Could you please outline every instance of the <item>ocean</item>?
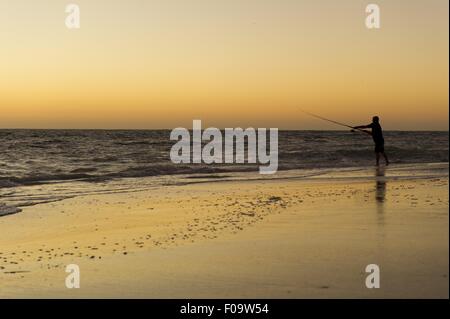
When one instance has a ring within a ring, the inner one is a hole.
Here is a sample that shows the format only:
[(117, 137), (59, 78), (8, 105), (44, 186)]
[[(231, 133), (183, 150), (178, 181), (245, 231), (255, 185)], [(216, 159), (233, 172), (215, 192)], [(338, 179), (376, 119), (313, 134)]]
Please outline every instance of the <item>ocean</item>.
[[(20, 211), (20, 207), (68, 198), (84, 194), (119, 191), (133, 191), (154, 186), (188, 182), (217, 177), (235, 176), (239, 173), (258, 171), (259, 164), (173, 164), (170, 160), (169, 153), (171, 146), (176, 142), (169, 139), (170, 130), (0, 130), (0, 215)], [(374, 145), (369, 135), (342, 131), (279, 131), (279, 172), (293, 170), (305, 172), (305, 176), (335, 169), (363, 167), (374, 166)], [(448, 163), (449, 132), (415, 132), (385, 131), (386, 151), (393, 165), (425, 163)]]

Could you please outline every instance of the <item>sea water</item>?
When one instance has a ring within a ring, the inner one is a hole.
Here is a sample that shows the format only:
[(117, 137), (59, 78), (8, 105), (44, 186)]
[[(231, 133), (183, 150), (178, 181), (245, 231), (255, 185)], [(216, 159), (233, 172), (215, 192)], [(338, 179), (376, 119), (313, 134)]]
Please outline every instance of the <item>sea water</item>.
[[(21, 211), (20, 207), (59, 200), (86, 194), (137, 191), (163, 185), (173, 185), (214, 180), (260, 178), (264, 178), (252, 173), (258, 171), (258, 165), (246, 163), (234, 164), (219, 163), (209, 164), (173, 164), (170, 159), (170, 150), (173, 144), (170, 138), (170, 130), (0, 130), (0, 215)], [(292, 175), (299, 177), (309, 177), (334, 172), (356, 171), (374, 165), (374, 147), (369, 135), (340, 131), (279, 131), (278, 172), (269, 178), (286, 177)], [(416, 166), (412, 164), (437, 163), (448, 163), (448, 153), (449, 137), (448, 132), (409, 132), (385, 131), (386, 151), (392, 163), (392, 174), (400, 174), (400, 167), (420, 167), (422, 171), (424, 166)], [(426, 170), (437, 167), (426, 166)]]

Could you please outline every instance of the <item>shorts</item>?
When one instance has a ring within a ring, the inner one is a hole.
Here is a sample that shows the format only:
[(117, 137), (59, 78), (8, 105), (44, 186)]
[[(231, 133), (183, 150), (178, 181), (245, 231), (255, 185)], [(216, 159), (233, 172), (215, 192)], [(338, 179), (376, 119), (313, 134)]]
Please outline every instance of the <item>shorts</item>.
[(384, 143), (377, 143), (375, 146), (375, 152), (378, 153), (384, 153)]

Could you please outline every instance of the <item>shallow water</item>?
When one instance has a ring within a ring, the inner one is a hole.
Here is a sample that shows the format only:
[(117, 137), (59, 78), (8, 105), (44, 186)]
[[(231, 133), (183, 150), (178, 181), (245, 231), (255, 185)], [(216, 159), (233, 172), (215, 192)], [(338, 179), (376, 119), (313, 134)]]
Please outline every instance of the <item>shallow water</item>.
[[(130, 192), (168, 185), (235, 179), (272, 178), (307, 178), (316, 176), (337, 178), (343, 174), (348, 178), (369, 177), (374, 173), (366, 168), (374, 163), (373, 144), (369, 136), (361, 134), (339, 131), (280, 131), (279, 136), (279, 173), (264, 177), (256, 173), (259, 165), (251, 164), (215, 164), (211, 165), (199, 164), (181, 165), (171, 163), (169, 156), (170, 147), (176, 142), (169, 140), (170, 130), (144, 131), (92, 130), (0, 130), (0, 215), (17, 212), (17, 208), (47, 202), (56, 201), (80, 195), (116, 192)], [(386, 149), (393, 164), (386, 173), (387, 177), (394, 178), (421, 176), (439, 176), (448, 175), (448, 164), (437, 166), (419, 164), (432, 163), (448, 163), (448, 132), (385, 132)]]
[[(0, 187), (47, 183), (53, 181), (82, 179), (96, 181), (100, 181), (123, 177), (137, 177), (182, 174), (251, 171), (256, 170), (259, 166), (249, 164), (175, 165), (170, 161), (169, 154), (170, 148), (175, 142), (169, 140), (170, 130), (129, 131), (109, 130), (0, 130)], [(369, 135), (339, 131), (281, 131), (279, 135), (279, 170), (294, 169), (364, 166), (370, 165), (374, 162), (373, 145)], [(385, 132), (386, 150), (393, 163), (415, 163), (448, 162), (448, 132)]]

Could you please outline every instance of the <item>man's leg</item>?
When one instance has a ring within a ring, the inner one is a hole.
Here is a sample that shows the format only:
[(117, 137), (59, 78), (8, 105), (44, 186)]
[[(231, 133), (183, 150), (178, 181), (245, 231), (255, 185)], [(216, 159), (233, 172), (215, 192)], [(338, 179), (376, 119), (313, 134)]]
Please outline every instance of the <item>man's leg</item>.
[(389, 161), (387, 156), (385, 152), (382, 153), (382, 154), (385, 160), (387, 166), (388, 164), (389, 166)]
[(376, 152), (376, 166), (379, 166), (380, 153), (378, 152)]

